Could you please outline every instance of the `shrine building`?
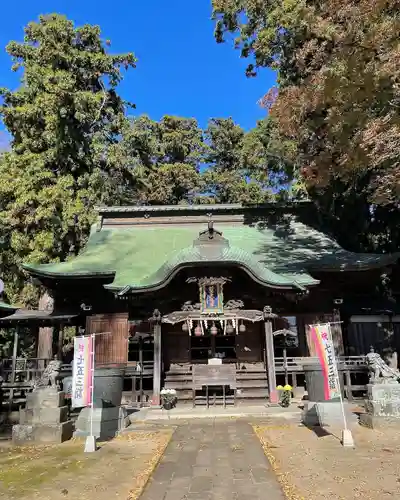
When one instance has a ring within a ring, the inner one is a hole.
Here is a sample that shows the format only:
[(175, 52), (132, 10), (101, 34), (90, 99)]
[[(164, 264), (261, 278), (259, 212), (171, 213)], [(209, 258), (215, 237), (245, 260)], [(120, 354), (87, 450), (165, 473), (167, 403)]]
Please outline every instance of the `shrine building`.
[(309, 324), (330, 322), (337, 355), (347, 359), (365, 356), (370, 346), (385, 343), (383, 325), (390, 323), (396, 331), (399, 323), (395, 308), (395, 292), (387, 292), (383, 277), (396, 276), (399, 255), (358, 254), (347, 251), (319, 229), (319, 218), (312, 203), (270, 204), (260, 206), (216, 205), (107, 207), (98, 209), (98, 222), (93, 226), (87, 245), (78, 256), (63, 263), (24, 265), (24, 269), (54, 297), (54, 312), (76, 316), (79, 328), (87, 334), (96, 333), (96, 367), (119, 366), (125, 369), (125, 399), (138, 392), (137, 372), (141, 372), (141, 397), (156, 405), (160, 403), (160, 390), (164, 387), (177, 389), (179, 401), (191, 401), (193, 392), (192, 367), (211, 363), (235, 366), (238, 399), (246, 402), (276, 398), (276, 384), (288, 381), (297, 387), (302, 384), (300, 369), (290, 370), (315, 354), (307, 334)]

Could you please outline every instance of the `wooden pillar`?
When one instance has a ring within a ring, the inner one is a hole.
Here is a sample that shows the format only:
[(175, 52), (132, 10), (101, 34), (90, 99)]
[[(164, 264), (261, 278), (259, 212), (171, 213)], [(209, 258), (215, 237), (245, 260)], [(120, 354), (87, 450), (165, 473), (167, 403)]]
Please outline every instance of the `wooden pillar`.
[(272, 319), (276, 317), (269, 306), (265, 306), (264, 309), (264, 319), (265, 339), (266, 351), (267, 369), (268, 381), (269, 399), (271, 404), (278, 404), (278, 396), (276, 388), (275, 358), (274, 353), (273, 331), (272, 324)]
[(60, 326), (59, 324), (58, 336), (58, 340), (57, 355), (59, 360), (62, 360), (63, 355), (63, 351), (64, 333), (64, 326), (62, 323)]
[(153, 380), (153, 385), (152, 406), (160, 406), (161, 377), (161, 314), (158, 310), (155, 310), (151, 319), (153, 324), (154, 348), (154, 357)]
[(17, 357), (18, 353), (19, 333), (19, 325), (17, 325), (14, 334), (14, 339), (12, 359), (12, 364), (11, 379), (10, 381), (12, 385), (11, 384), (9, 395), (9, 410), (11, 413), (14, 394), (14, 389), (13, 384), (15, 383), (16, 375)]
[[(144, 369), (143, 362), (143, 341), (142, 337), (139, 337), (139, 364), (140, 370), (139, 375), (140, 373), (139, 380), (140, 401), (140, 407), (143, 407), (143, 373)], [(136, 385), (136, 381), (135, 379), (135, 383)]]
[(331, 331), (332, 339), (335, 350), (336, 356), (343, 356), (345, 352), (344, 349), (344, 345), (342, 327), (340, 312), (338, 309), (334, 309), (332, 314), (327, 316), (327, 322), (331, 322)]
[[(37, 357), (42, 359), (51, 360), (53, 357), (53, 327), (41, 327), (39, 329), (38, 340)], [(46, 292), (40, 297), (39, 304), (39, 310), (52, 311), (54, 304), (53, 298)], [(43, 370), (47, 364), (43, 361), (44, 362), (39, 362), (39, 368)]]

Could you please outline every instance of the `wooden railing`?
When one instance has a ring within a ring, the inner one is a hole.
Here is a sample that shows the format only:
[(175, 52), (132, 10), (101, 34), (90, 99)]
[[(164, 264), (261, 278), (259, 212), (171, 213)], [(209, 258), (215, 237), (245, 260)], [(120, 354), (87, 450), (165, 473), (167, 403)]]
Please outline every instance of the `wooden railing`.
[[(44, 358), (17, 358), (14, 363), (14, 359), (3, 359), (1, 363), (1, 374), (3, 381), (1, 388), (2, 403), (7, 405), (10, 411), (13, 405), (23, 404), (26, 400), (26, 394), (30, 392), (33, 388), (33, 383), (35, 379), (39, 378), (50, 361), (50, 359)], [(63, 364), (59, 375), (63, 378), (72, 375), (72, 368), (70, 364)]]
[[(286, 366), (287, 370), (292, 371), (297, 371), (301, 372), (304, 371), (304, 364), (308, 365), (315, 363), (319, 363), (318, 358), (314, 357), (286, 357)], [(344, 356), (338, 358), (338, 362), (339, 366), (342, 366), (347, 369), (352, 370), (362, 367), (365, 369), (367, 365), (365, 356)], [(285, 358), (281, 357), (275, 357), (275, 368), (277, 373), (285, 371)]]
[[(13, 359), (3, 359), (1, 365), (1, 374), (5, 383), (10, 383), (14, 377), (14, 382), (24, 382), (28, 383), (41, 376), (45, 368), (50, 361), (50, 359), (44, 358), (17, 358), (15, 365), (15, 373), (13, 377)], [(63, 364), (61, 368), (61, 376), (63, 377), (72, 374), (72, 368), (70, 364)]]
[[(366, 392), (368, 380), (367, 377), (367, 365), (365, 356), (343, 356), (338, 359), (339, 374), (343, 379), (344, 390), (346, 398), (350, 401), (358, 397), (363, 397)], [(308, 357), (287, 357), (286, 360), (282, 357), (277, 357), (275, 360), (275, 369), (277, 376), (285, 376), (285, 383), (289, 383), (296, 390), (300, 387), (304, 387), (304, 365), (309, 365), (314, 363), (319, 364), (318, 358)], [(357, 393), (355, 397), (354, 393)]]

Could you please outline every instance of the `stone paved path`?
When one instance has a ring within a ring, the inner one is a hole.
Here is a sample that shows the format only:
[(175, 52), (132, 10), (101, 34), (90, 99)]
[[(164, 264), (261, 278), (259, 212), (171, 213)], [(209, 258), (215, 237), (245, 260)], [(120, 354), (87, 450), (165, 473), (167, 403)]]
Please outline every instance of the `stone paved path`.
[(216, 421), (180, 423), (167, 449), (141, 497), (140, 500), (280, 500), (285, 498), (260, 444), (251, 427), (247, 422), (237, 420), (223, 421), (219, 419)]

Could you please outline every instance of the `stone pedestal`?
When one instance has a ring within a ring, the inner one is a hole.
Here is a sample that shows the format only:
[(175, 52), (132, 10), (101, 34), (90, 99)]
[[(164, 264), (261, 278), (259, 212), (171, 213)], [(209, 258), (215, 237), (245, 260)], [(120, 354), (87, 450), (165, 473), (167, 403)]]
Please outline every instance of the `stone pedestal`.
[[(305, 401), (302, 417), (302, 422), (308, 426), (339, 426), (343, 427), (344, 424), (342, 407), (340, 402), (333, 401), (317, 402)], [(357, 417), (351, 410), (348, 404), (344, 403), (345, 414), (347, 425), (350, 426), (357, 423)]]
[(360, 416), (360, 424), (371, 428), (392, 427), (400, 427), (400, 384), (396, 382), (391, 383), (379, 384), (370, 384), (367, 386), (368, 394), (368, 398), (365, 402), (366, 409), (366, 413)]
[(20, 410), (19, 420), (19, 424), (13, 426), (12, 433), (13, 444), (20, 445), (39, 443), (61, 443), (71, 438), (73, 433), (73, 425), (72, 420), (68, 420), (68, 408), (64, 403), (64, 393), (52, 387), (45, 387), (36, 389), (31, 393), (27, 395), (26, 408)]
[[(129, 420), (125, 409), (114, 405), (108, 401), (100, 400), (94, 400), (93, 417), (93, 435), (100, 440), (113, 438), (128, 425)], [(90, 435), (91, 419), (91, 408), (87, 407), (82, 409), (75, 424), (76, 430), (73, 436), (80, 437), (86, 437)]]

